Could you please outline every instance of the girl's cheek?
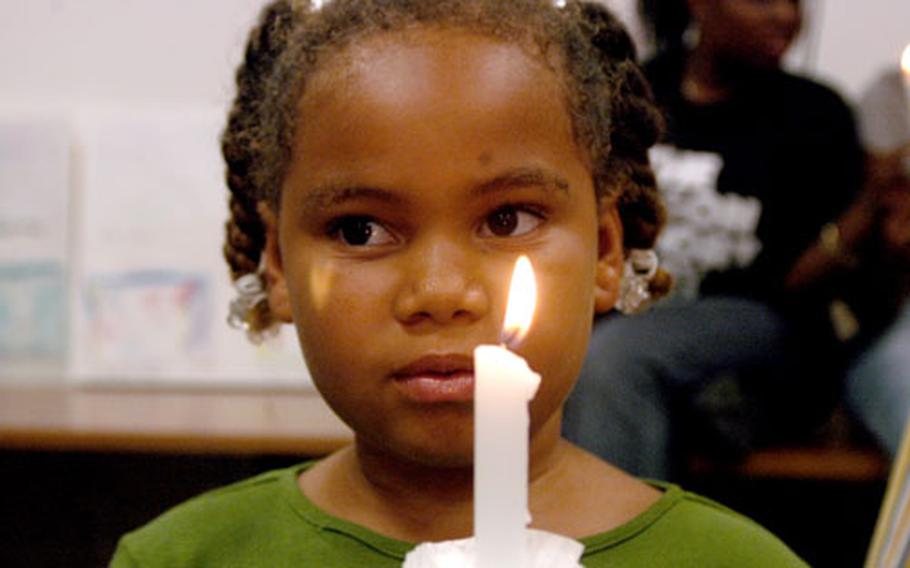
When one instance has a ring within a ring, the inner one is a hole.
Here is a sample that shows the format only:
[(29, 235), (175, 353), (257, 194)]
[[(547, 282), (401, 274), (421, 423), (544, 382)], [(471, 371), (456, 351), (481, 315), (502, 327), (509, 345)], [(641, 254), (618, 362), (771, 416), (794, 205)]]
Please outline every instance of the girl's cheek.
[(331, 262), (316, 262), (311, 268), (309, 272), (309, 295), (313, 309), (317, 314), (321, 312), (325, 309), (329, 302), (331, 292), (334, 288), (334, 284), (337, 278), (337, 271)]

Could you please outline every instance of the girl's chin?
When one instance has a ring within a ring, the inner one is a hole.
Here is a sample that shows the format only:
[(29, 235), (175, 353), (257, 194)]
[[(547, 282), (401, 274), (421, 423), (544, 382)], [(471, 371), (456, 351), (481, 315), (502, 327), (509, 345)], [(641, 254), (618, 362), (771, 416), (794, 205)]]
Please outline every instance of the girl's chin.
[(422, 466), (443, 469), (448, 469), (452, 470), (461, 469), (473, 468), (473, 456), (440, 455), (421, 456), (416, 461)]
[(463, 443), (450, 437), (447, 442), (446, 438), (439, 438), (425, 443), (416, 442), (407, 443), (393, 452), (401, 459), (410, 462), (415, 465), (426, 467), (448, 469), (473, 468), (473, 443)]
[(432, 447), (422, 446), (412, 447), (407, 457), (415, 462), (426, 466), (446, 468), (464, 468), (473, 466), (473, 443), (466, 447), (454, 447), (454, 444), (443, 447), (438, 446), (440, 441), (436, 440)]
[(389, 444), (388, 439), (381, 449), (358, 441), (358, 453), (361, 457), (372, 456), (371, 462), (385, 463), (389, 465), (398, 464), (394, 467), (417, 468), (452, 469), (450, 470), (473, 468), (473, 447), (454, 447), (450, 445), (441, 448), (438, 439), (433, 444), (416, 442), (412, 440)]

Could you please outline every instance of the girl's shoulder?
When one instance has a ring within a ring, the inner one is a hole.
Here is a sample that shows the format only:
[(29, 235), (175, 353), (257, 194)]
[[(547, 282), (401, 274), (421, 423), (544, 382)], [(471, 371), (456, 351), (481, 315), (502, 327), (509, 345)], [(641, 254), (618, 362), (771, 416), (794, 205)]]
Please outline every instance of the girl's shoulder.
[(121, 538), (112, 563), (112, 567), (127, 566), (185, 566), (194, 561), (202, 563), (209, 553), (220, 548), (230, 548), (231, 535), (241, 534), (252, 528), (273, 523), (275, 518), (270, 512), (276, 501), (280, 501), (288, 479), (310, 464), (302, 464), (293, 468), (272, 471), (201, 494), (170, 509), (148, 523)]
[[(757, 522), (713, 500), (685, 490), (677, 485), (660, 481), (642, 480), (629, 476), (607, 464), (600, 468), (593, 466), (588, 472), (601, 475), (601, 480), (588, 479), (585, 483), (587, 498), (576, 513), (589, 518), (613, 519), (604, 524), (605, 529), (582, 536), (574, 535), (585, 545), (584, 566), (687, 566), (728, 565), (748, 568), (762, 566), (799, 567), (807, 566), (790, 548)], [(625, 512), (619, 517), (615, 516), (617, 511)]]
[(111, 568), (254, 567), (277, 567), (306, 565), (330, 567), (355, 566), (400, 566), (409, 545), (386, 539), (332, 518), (320, 511), (297, 488), (297, 477), (312, 466), (312, 461), (291, 467), (272, 471), (201, 495), (174, 507), (146, 525), (124, 536), (120, 541), (111, 564)]
[(684, 490), (676, 485), (651, 480), (650, 485), (663, 493), (653, 505), (626, 524), (604, 533), (581, 539), (585, 547), (585, 565), (591, 567), (598, 566), (647, 565), (651, 567), (725, 565), (743, 567), (801, 567), (808, 566), (787, 545), (755, 521), (710, 499)]

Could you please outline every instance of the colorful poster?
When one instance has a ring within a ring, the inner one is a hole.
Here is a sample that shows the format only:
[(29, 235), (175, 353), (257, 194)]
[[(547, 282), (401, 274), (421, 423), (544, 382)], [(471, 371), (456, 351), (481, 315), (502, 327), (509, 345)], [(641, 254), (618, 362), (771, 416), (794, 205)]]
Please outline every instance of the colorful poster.
[(291, 332), (257, 347), (249, 343), (242, 333), (227, 326), (227, 307), (233, 294), (221, 249), (228, 204), (219, 141), (225, 114), (219, 109), (130, 109), (81, 112), (76, 121), (80, 178), (79, 211), (75, 242), (75, 279), (72, 320), (74, 344), (70, 369), (79, 383), (125, 386), (217, 386), (309, 388), (309, 377)]
[(61, 380), (67, 347), (66, 302), (69, 203), (70, 199), (70, 132), (65, 120), (52, 116), (22, 114), (17, 116), (0, 116), (0, 380), (7, 381), (29, 380), (38, 375)]

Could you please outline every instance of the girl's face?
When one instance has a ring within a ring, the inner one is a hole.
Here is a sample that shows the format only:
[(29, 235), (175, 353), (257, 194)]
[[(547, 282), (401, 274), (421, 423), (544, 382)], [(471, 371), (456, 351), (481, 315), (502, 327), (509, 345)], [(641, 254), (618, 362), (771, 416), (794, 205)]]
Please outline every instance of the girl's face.
[(560, 421), (560, 408), (573, 384), (585, 353), (594, 310), (607, 310), (613, 303), (622, 259), (620, 223), (611, 203), (598, 210), (587, 159), (575, 143), (558, 75), (518, 47), (455, 31), (425, 29), (364, 39), (329, 60), (310, 78), (299, 106), (300, 119), (277, 222), (269, 222), (267, 260), (271, 307), (279, 317), (295, 323), (309, 370), (326, 401), (355, 431), (359, 445), (429, 465), (468, 466), (472, 457), (472, 352), (476, 345), (498, 343), (512, 268), (519, 254), (528, 254), (534, 266), (540, 293), (536, 315), (527, 338), (516, 349), (544, 379), (531, 407), (532, 433)]

